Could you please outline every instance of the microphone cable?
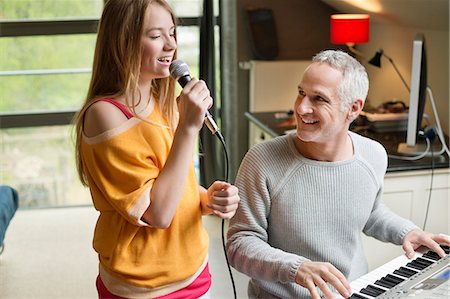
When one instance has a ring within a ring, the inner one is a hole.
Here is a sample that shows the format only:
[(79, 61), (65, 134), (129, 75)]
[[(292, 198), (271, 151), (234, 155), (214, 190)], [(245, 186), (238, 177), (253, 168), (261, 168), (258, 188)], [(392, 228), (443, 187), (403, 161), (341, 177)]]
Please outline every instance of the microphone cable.
[[(225, 158), (225, 178), (226, 182), (230, 182), (229, 173), (229, 164), (228, 153), (226, 147), (224, 138), (220, 131), (211, 114), (207, 110), (206, 112), (204, 123), (211, 133), (217, 137), (220, 141), (222, 145)], [(180, 84), (183, 88), (191, 79), (189, 72), (189, 68), (185, 62), (179, 59), (172, 61), (169, 68), (170, 72), (170, 76)], [(226, 255), (225, 232), (225, 219), (222, 219), (222, 244), (227, 265), (233, 289), (234, 298), (237, 299), (236, 287), (235, 284), (227, 254)]]
[[(226, 251), (225, 232), (225, 219), (222, 219), (221, 224), (221, 231), (222, 245), (229, 274), (233, 290), (234, 298), (237, 299), (236, 285), (235, 284), (234, 279), (229, 261)], [(230, 182), (229, 173), (229, 162), (228, 153), (223, 135), (221, 133), (218, 129), (214, 134), (220, 141), (223, 148), (224, 155), (225, 161), (224, 167), (225, 169), (225, 178), (226, 182)]]

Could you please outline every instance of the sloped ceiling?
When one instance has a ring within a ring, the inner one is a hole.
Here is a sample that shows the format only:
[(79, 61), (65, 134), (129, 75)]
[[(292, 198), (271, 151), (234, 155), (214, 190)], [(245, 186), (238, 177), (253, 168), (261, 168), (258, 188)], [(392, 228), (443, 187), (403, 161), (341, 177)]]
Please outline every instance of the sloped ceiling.
[(372, 21), (392, 23), (401, 26), (427, 29), (432, 30), (449, 30), (449, 4), (450, 0), (320, 0), (342, 13), (366, 13), (370, 14)]

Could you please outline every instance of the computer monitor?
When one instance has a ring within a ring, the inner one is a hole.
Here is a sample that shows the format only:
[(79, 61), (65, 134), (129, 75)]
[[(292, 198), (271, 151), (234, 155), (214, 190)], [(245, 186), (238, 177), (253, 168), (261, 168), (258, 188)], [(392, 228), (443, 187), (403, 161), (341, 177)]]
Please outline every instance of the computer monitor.
[(397, 151), (402, 154), (411, 155), (423, 153), (426, 148), (423, 142), (419, 144), (418, 137), (419, 139), (419, 133), (422, 128), (422, 122), (426, 100), (427, 86), (427, 60), (425, 46), (425, 38), (423, 34), (417, 34), (413, 41), (413, 43), (411, 77), (410, 96), (408, 118), (406, 142), (399, 144)]

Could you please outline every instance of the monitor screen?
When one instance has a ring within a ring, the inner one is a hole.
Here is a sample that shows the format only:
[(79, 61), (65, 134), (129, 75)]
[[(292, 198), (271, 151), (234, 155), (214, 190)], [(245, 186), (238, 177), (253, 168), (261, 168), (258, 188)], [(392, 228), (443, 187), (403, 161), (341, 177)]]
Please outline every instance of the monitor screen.
[[(417, 34), (413, 41), (412, 57), (411, 80), (410, 94), (409, 109), (407, 130), (406, 147), (414, 148), (418, 142), (419, 131), (422, 129), (422, 122), (426, 99), (427, 79), (427, 62), (425, 46), (425, 39), (423, 34)], [(402, 149), (399, 147), (398, 151), (402, 154), (406, 144), (402, 144)], [(412, 153), (412, 152), (408, 150), (404, 153)]]
[(418, 133), (421, 128), (421, 126), (426, 98), (427, 78), (427, 63), (425, 47), (425, 40), (423, 34), (417, 34), (413, 42), (412, 68), (411, 79), (411, 85), (409, 109), (407, 140), (407, 144), (414, 147), (417, 141)]

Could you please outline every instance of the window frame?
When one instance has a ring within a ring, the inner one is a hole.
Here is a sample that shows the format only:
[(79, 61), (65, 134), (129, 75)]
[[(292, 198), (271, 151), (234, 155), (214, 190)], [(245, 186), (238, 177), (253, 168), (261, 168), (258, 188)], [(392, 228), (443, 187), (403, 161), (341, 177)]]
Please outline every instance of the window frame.
[[(43, 35), (43, 36), (56, 35), (87, 34), (95, 34), (97, 30), (99, 19), (74, 19), (72, 20), (54, 20), (0, 21), (0, 38), (5, 37), (17, 37)], [(73, 118), (78, 110), (67, 110), (63, 111), (22, 112), (18, 113), (12, 112), (0, 112), (0, 129), (12, 128), (35, 127), (51, 125), (66, 125), (71, 124)], [(196, 26), (200, 27), (202, 15), (198, 17), (182, 17), (178, 18), (178, 26)], [(8, 76), (12, 74), (27, 75), (32, 74), (26, 70), (12, 71), (0, 71), (0, 78), (3, 76)], [(79, 69), (73, 70), (57, 69), (51, 73), (65, 73), (90, 72), (90, 69)], [(32, 75), (42, 75), (48, 73), (48, 70), (33, 70)]]

